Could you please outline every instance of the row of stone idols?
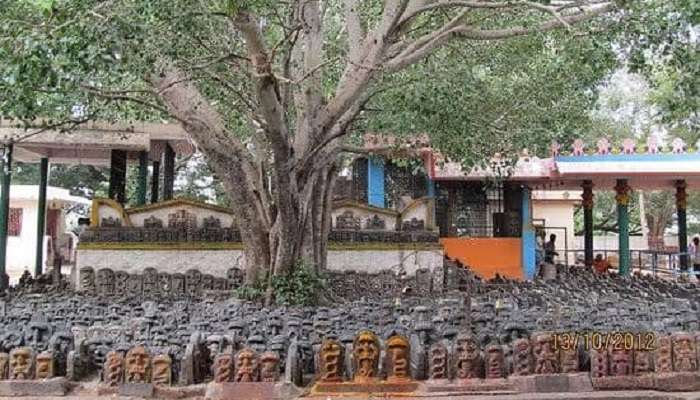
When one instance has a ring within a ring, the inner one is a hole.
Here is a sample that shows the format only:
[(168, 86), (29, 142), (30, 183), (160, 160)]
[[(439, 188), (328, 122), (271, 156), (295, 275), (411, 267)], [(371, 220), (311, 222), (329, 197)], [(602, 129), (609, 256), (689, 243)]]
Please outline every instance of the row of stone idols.
[(10, 353), (0, 353), (0, 380), (21, 380), (48, 379), (56, 376), (55, 361), (53, 353), (47, 351), (36, 354), (31, 347), (18, 347), (13, 349)]
[(96, 271), (91, 267), (87, 266), (79, 269), (79, 290), (85, 293), (103, 296), (124, 295), (153, 297), (162, 296), (188, 296), (193, 297), (201, 295), (205, 291), (227, 291), (238, 288), (243, 284), (244, 272), (238, 268), (229, 268), (225, 278), (202, 273), (195, 269), (190, 269), (183, 274), (179, 273), (171, 274), (159, 271), (154, 268), (144, 268), (142, 274), (131, 274), (125, 271), (117, 271), (107, 268), (103, 268)]
[(400, 276), (391, 271), (384, 271), (374, 274), (351, 271), (328, 271), (327, 276), (332, 295), (345, 299), (397, 297), (403, 295), (426, 296), (435, 291), (440, 292), (442, 288), (441, 282), (434, 285), (434, 276), (430, 269), (418, 269), (413, 276)]

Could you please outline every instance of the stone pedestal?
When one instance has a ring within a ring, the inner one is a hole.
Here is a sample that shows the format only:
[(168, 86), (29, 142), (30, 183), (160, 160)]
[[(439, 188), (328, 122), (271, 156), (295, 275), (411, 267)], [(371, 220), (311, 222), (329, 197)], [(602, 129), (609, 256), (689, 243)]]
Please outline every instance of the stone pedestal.
[(258, 400), (284, 400), (298, 397), (301, 391), (292, 384), (279, 382), (277, 383), (268, 383), (256, 382), (252, 383), (230, 382), (224, 383), (211, 383), (207, 385), (205, 400), (222, 400), (235, 399)]
[(440, 380), (430, 380), (426, 382), (423, 387), (424, 391), (430, 393), (448, 393), (451, 395), (470, 394), (468, 395), (485, 394), (514, 394), (518, 392), (513, 382), (506, 379), (459, 379), (454, 381)]
[(654, 375), (655, 390), (673, 392), (683, 392), (700, 391), (700, 372), (675, 372), (673, 373), (662, 373)]
[(362, 383), (350, 382), (328, 383), (318, 383), (313, 386), (311, 394), (330, 394), (334, 393), (341, 394), (395, 394), (403, 394), (416, 392), (420, 385), (416, 382), (409, 381), (407, 382), (374, 382)]
[(508, 379), (512, 382), (519, 392), (526, 393), (544, 393), (567, 392), (584, 392), (593, 390), (588, 373), (573, 373), (569, 374), (546, 374), (511, 377)]
[(62, 377), (43, 380), (8, 380), (0, 381), (0, 397), (10, 396), (65, 396), (68, 390), (68, 381), (63, 377)]
[(126, 396), (144, 398), (150, 398), (154, 397), (154, 385), (149, 383), (124, 383), (119, 385), (118, 395), (122, 396)]

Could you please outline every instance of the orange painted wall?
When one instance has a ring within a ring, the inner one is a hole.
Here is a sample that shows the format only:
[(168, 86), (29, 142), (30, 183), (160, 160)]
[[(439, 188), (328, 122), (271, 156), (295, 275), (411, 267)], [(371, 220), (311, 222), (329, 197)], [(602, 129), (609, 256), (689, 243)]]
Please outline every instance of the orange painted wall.
[(523, 279), (521, 255), (521, 239), (517, 238), (441, 238), (441, 242), (446, 256), (451, 259), (455, 259), (468, 266), (481, 277), (485, 279), (493, 278), (496, 273), (504, 277), (515, 279)]

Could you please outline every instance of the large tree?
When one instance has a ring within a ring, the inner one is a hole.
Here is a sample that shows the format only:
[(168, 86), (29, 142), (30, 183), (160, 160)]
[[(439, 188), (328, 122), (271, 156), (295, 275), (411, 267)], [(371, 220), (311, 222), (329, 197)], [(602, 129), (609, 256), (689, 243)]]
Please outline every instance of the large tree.
[(448, 45), (498, 41), (571, 27), (614, 10), (613, 0), (529, 0), (507, 1), (473, 0), (300, 1), (170, 0), (135, 1), (117, 0), (18, 0), (5, 2), (0, 29), (1, 90), (8, 94), (0, 102), (4, 116), (27, 120), (50, 113), (65, 114), (76, 104), (88, 105), (87, 117), (129, 116), (144, 119), (168, 118), (182, 123), (231, 197), (245, 245), (249, 280), (263, 270), (275, 274), (286, 273), (301, 258), (312, 259), (318, 268), (325, 266), (327, 235), (330, 225), (330, 195), (339, 155), (345, 150), (350, 129), (372, 98), (397, 82), (393, 78)]

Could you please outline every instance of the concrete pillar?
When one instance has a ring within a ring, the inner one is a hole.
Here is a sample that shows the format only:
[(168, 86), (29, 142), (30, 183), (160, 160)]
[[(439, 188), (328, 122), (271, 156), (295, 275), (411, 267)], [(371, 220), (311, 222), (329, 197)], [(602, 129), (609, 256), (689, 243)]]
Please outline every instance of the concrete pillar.
[(136, 205), (146, 205), (147, 190), (148, 170), (148, 153), (145, 151), (140, 151), (139, 154), (139, 160), (138, 181), (136, 201)]
[(531, 280), (535, 278), (536, 268), (536, 234), (532, 219), (531, 200), (531, 192), (529, 188), (523, 186), (522, 193), (522, 201), (521, 214), (522, 224), (521, 241), (523, 276), (524, 274), (525, 279)]
[(583, 190), (582, 197), (582, 203), (584, 214), (584, 243), (585, 263), (586, 267), (591, 267), (593, 264), (594, 256), (593, 239), (594, 235), (593, 228), (593, 208), (594, 204), (593, 183), (589, 180), (585, 180), (582, 185)]
[(123, 150), (111, 150), (110, 167), (109, 198), (115, 200), (123, 205), (126, 204), (126, 186), (127, 152)]
[(175, 172), (175, 153), (170, 145), (166, 143), (164, 154), (163, 169), (163, 200), (171, 200), (173, 197), (174, 186)]
[(379, 157), (370, 157), (368, 160), (368, 182), (367, 186), (368, 190), (368, 201), (369, 205), (381, 208), (385, 208), (385, 191), (384, 160)]
[(2, 156), (2, 191), (0, 194), (0, 290), (4, 290), (8, 288), (9, 284), (9, 277), (6, 272), (6, 266), (7, 244), (9, 216), (11, 175), (12, 167), (12, 158), (13, 144), (5, 144)]
[(617, 207), (619, 254), (619, 275), (629, 275), (630, 271), (629, 226), (629, 214), (628, 209), (630, 198), (629, 194), (630, 188), (626, 179), (618, 179), (615, 187)]
[[(679, 253), (688, 253), (687, 230), (687, 217), (686, 213), (687, 203), (687, 196), (686, 189), (687, 185), (684, 180), (678, 180), (676, 183), (676, 203), (677, 209), (678, 233)], [(687, 270), (689, 266), (688, 254), (682, 254), (680, 258), (680, 265), (682, 270)]]
[(159, 191), (160, 169), (160, 161), (155, 160), (152, 161), (152, 165), (153, 171), (152, 169), (151, 186), (151, 194), (150, 203), (157, 203), (159, 200)]
[(44, 261), (43, 257), (46, 220), (46, 202), (49, 171), (49, 158), (42, 158), (40, 162), (40, 177), (37, 214), (37, 237), (35, 261), (35, 277), (37, 277), (43, 273), (43, 269)]

